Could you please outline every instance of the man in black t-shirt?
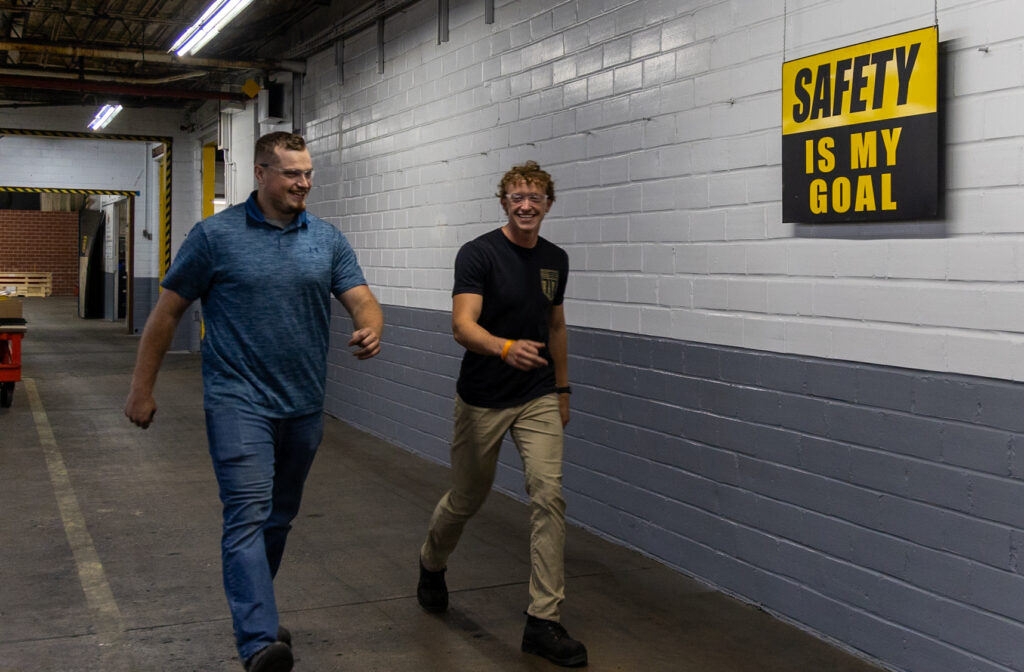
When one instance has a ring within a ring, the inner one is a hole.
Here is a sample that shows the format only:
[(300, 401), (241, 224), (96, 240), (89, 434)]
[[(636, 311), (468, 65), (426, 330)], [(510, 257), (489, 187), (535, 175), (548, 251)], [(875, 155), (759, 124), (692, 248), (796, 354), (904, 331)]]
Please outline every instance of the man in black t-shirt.
[(568, 273), (567, 253), (539, 235), (542, 220), (555, 200), (552, 177), (532, 161), (512, 168), (500, 179), (498, 196), (508, 219), (505, 225), (463, 245), (456, 258), (452, 318), (454, 340), (466, 348), (458, 378), (452, 449), (452, 487), (436, 505), (420, 555), (420, 577), (417, 594), (421, 606), (429, 612), (443, 612), (449, 604), (444, 576), (449, 555), (454, 551), (466, 522), (480, 509), (493, 484), (501, 441), (510, 432), (524, 463), (525, 483), (531, 506), (531, 555), (530, 601), (521, 649), (567, 667), (587, 665), (585, 645), (571, 638), (561, 625), (559, 609), (564, 596), (565, 503), (561, 493), (563, 428), (569, 421), (569, 397), (566, 324), (562, 305)]

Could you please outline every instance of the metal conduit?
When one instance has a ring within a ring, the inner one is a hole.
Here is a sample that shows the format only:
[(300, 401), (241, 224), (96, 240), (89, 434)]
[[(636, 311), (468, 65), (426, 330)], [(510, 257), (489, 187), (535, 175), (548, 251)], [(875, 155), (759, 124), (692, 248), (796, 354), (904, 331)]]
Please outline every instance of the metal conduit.
[(148, 86), (132, 86), (112, 85), (108, 83), (72, 80), (32, 78), (6, 75), (0, 75), (0, 86), (11, 86), (55, 90), (81, 91), (169, 98), (182, 98), (244, 102), (251, 100), (249, 96), (242, 93), (180, 89), (172, 89)]
[(301, 73), (305, 73), (305, 62), (289, 60), (279, 61), (244, 61), (188, 57), (181, 57), (167, 52), (121, 49), (95, 49), (72, 46), (61, 46), (18, 40), (0, 40), (0, 51), (12, 51), (33, 52), (75, 57), (89, 57), (177, 65), (202, 68), (252, 70), (280, 70)]
[(11, 68), (0, 68), (0, 75), (8, 75), (40, 79), (60, 79), (111, 82), (116, 82), (137, 85), (156, 85), (196, 78), (204, 76), (208, 73), (201, 71), (192, 71), (163, 77), (151, 78), (128, 77), (113, 75), (73, 73), (74, 72)]

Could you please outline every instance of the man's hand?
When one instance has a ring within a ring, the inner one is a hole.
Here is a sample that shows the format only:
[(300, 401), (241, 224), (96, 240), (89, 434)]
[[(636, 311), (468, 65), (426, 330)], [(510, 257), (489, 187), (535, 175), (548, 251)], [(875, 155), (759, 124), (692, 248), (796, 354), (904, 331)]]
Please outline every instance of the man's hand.
[(134, 424), (144, 429), (148, 428), (152, 421), (157, 409), (156, 402), (152, 395), (145, 395), (137, 393), (133, 389), (130, 393), (126, 402), (124, 413)]
[(134, 370), (124, 413), (135, 424), (145, 430), (152, 423), (157, 407), (153, 393), (158, 371), (171, 342), (177, 326), (191, 302), (169, 289), (164, 289), (161, 293), (156, 305), (148, 318), (140, 341)]
[(372, 293), (366, 285), (359, 285), (348, 290), (337, 297), (352, 318), (355, 330), (347, 346), (360, 348), (351, 354), (361, 360), (372, 358), (380, 352), (380, 339), (383, 329), (383, 315), (381, 307)]
[(546, 347), (544, 343), (526, 339), (514, 340), (504, 359), (507, 364), (519, 370), (527, 371), (547, 365), (548, 361), (539, 354), (540, 350)]
[(373, 329), (366, 327), (355, 331), (348, 345), (361, 347), (351, 354), (361, 360), (369, 359), (377, 355), (380, 351), (380, 340), (379, 336)]

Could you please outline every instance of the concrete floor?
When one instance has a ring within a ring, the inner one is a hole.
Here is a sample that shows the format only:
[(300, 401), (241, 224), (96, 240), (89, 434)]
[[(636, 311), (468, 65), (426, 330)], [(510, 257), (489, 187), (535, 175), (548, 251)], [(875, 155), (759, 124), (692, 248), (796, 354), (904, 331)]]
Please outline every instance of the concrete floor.
[[(138, 340), (115, 323), (78, 319), (73, 298), (25, 299), (29, 330), (24, 340), (22, 382), (17, 384), (13, 407), (0, 410), (0, 600), (0, 671), (239, 671), (219, 569), (219, 503), (205, 443), (198, 355), (169, 354), (157, 384), (159, 413), (147, 432), (133, 427), (121, 414)], [(292, 630), (297, 671), (397, 671), (480, 672), (561, 669), (519, 651), (528, 581), (528, 513), (522, 504), (495, 493), (470, 525), (448, 571), (452, 607), (443, 617), (427, 615), (416, 604), (417, 552), (433, 505), (446, 487), (448, 471), (328, 417), (325, 437), (276, 583), (282, 622)], [(644, 557), (571, 527), (566, 550), (568, 583), (562, 622), (588, 647), (593, 672), (866, 672), (879, 669)]]

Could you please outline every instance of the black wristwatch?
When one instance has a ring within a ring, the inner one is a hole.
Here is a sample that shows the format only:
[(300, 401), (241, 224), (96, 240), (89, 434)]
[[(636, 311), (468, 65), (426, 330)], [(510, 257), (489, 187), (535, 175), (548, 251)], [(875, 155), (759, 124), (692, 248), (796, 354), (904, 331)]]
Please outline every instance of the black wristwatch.
[(567, 385), (563, 387), (556, 387), (555, 392), (559, 394), (571, 394), (572, 392), (571, 387)]

